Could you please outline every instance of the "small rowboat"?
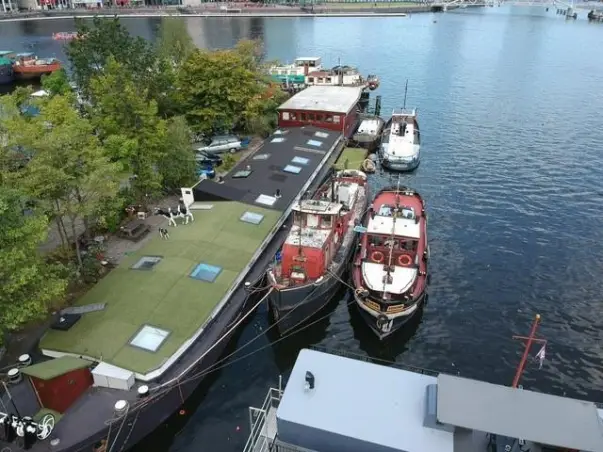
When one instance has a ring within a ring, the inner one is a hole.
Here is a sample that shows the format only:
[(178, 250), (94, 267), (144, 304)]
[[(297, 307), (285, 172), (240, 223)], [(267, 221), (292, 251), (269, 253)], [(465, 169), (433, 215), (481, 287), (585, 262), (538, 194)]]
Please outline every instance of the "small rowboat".
[(78, 37), (78, 33), (76, 32), (60, 32), (56, 33), (52, 33), (54, 34), (52, 36), (54, 40), (70, 40), (77, 39)]

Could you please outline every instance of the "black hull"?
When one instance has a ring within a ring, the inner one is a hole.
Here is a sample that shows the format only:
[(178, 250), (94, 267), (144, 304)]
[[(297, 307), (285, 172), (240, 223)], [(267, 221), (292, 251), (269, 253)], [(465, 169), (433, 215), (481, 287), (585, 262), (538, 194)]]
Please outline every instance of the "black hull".
[[(304, 286), (283, 290), (273, 290), (269, 297), (269, 305), (278, 331), (282, 335), (292, 330), (322, 310), (338, 290), (340, 284), (341, 274), (338, 274), (338, 279), (331, 275), (327, 276), (318, 284), (309, 284)], [(344, 268), (342, 265), (342, 272)]]
[[(412, 319), (421, 311), (427, 296), (427, 292), (423, 292), (414, 302), (412, 306), (416, 306), (412, 313), (405, 315), (400, 315), (394, 318), (390, 328), (385, 331), (380, 327), (378, 318), (370, 314), (360, 306), (357, 306), (361, 316), (365, 322), (373, 332), (380, 340), (384, 340), (394, 334)], [(357, 305), (362, 302), (356, 298)]]

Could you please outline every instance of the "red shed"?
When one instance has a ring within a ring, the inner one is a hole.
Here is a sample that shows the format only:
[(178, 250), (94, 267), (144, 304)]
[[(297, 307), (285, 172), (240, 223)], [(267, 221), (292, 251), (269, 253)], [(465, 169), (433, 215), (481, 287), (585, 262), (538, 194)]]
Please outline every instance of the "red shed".
[(93, 379), (89, 367), (93, 364), (89, 361), (73, 357), (64, 356), (64, 357), (44, 361), (21, 369), (22, 373), (28, 376), (41, 406), (62, 414), (92, 385)]
[(346, 136), (353, 134), (357, 121), (358, 104), (363, 91), (363, 87), (333, 86), (311, 86), (294, 95), (279, 107), (279, 127), (285, 128), (311, 125), (317, 127), (341, 132)]

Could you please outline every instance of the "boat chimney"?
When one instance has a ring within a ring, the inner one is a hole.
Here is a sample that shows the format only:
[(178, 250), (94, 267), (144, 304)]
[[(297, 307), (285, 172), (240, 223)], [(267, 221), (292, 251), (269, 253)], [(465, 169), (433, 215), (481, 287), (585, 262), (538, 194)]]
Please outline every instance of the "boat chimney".
[(308, 391), (314, 389), (315, 385), (315, 378), (313, 374), (309, 371), (307, 371), (305, 375), (305, 390)]
[(282, 194), (281, 196), (281, 191), (280, 189), (276, 189), (274, 196), (274, 197), (278, 199), (279, 198), (281, 198)]
[(309, 65), (308, 63), (304, 63), (304, 74), (306, 77), (309, 73)]

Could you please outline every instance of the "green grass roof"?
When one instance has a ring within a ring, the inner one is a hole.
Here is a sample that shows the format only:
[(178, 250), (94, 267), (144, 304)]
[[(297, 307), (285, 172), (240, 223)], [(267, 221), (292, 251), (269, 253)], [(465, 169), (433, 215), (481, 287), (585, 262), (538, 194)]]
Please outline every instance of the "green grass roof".
[[(41, 340), (40, 348), (91, 357), (138, 373), (145, 374), (159, 367), (203, 324), (214, 307), (218, 304), (280, 217), (280, 212), (235, 202), (215, 202), (213, 209), (193, 211), (196, 222), (169, 228), (170, 240), (161, 240), (156, 230), (151, 232), (155, 236), (140, 250), (124, 258), (122, 262), (78, 301), (77, 305), (107, 303), (105, 310), (86, 314), (68, 331), (49, 330)], [(168, 330), (170, 334), (157, 351), (152, 352), (132, 346), (128, 343), (145, 324)], [(201, 262), (223, 268), (213, 283), (193, 279), (188, 275)], [(130, 268), (143, 256), (162, 256), (162, 260), (151, 270), (135, 270)], [(263, 214), (264, 218), (259, 225), (245, 223), (239, 218), (247, 211)]]
[(74, 357), (65, 356), (60, 358), (43, 361), (37, 364), (21, 368), (22, 373), (43, 380), (51, 380), (72, 371), (82, 369), (92, 365), (92, 362)]

